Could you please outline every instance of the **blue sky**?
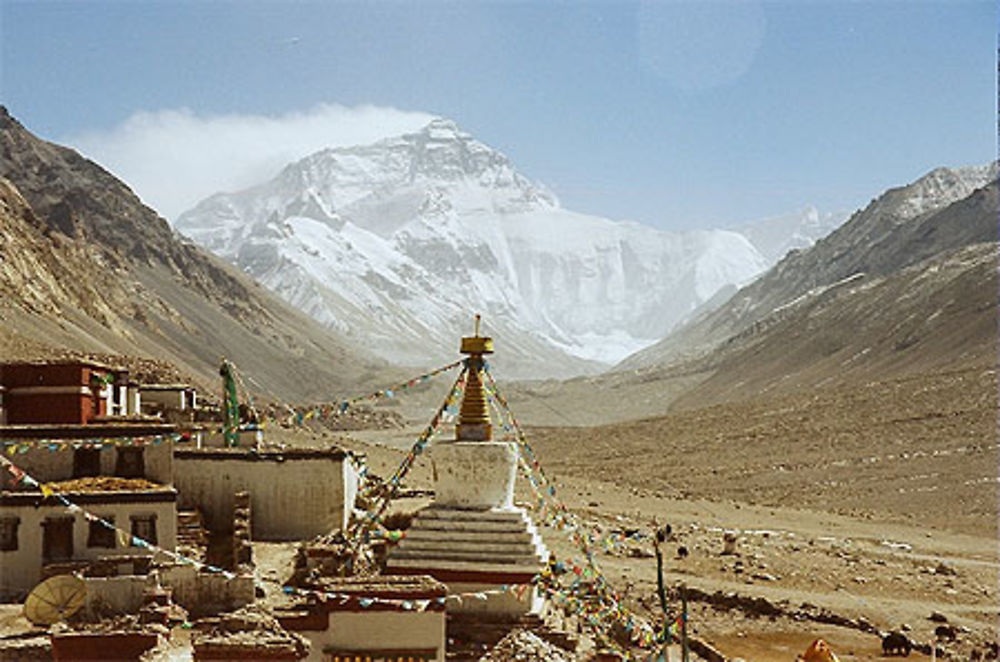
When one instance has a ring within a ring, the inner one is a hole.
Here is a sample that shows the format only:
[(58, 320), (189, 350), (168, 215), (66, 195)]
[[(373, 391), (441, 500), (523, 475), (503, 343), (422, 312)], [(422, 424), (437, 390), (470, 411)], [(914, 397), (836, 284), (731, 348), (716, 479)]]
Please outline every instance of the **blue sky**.
[[(677, 229), (722, 226), (815, 205), (822, 210), (854, 209), (887, 187), (908, 182), (935, 166), (984, 163), (996, 155), (996, 4), (992, 2), (599, 3), (515, 2), (324, 3), (272, 2), (2, 2), (0, 13), (0, 99), (29, 129), (48, 139), (76, 144), (134, 186), (146, 200), (170, 213), (188, 204), (195, 190), (180, 177), (168, 191), (154, 188), (179, 168), (198, 174), (199, 151), (230, 155), (204, 170), (216, 177), (243, 153), (212, 141), (212, 118), (254, 126), (260, 115), (285, 124), (328, 103), (337, 107), (322, 117), (364, 137), (422, 120), (424, 116), (351, 110), (366, 105), (447, 116), (485, 142), (507, 153), (525, 175), (546, 183), (570, 209)], [(155, 113), (180, 110), (187, 123), (205, 124), (201, 139), (172, 142), (171, 159), (160, 158), (173, 126)], [(279, 140), (302, 151), (316, 131), (301, 129), (309, 135)], [(247, 183), (243, 180), (199, 178), (203, 185), (224, 187)], [(156, 130), (159, 142), (136, 134)]]

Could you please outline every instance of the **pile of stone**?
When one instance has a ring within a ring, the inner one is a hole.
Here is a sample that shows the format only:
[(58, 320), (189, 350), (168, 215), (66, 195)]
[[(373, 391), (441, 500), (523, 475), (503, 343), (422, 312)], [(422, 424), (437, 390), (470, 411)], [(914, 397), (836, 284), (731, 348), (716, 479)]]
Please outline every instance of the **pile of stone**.
[(519, 629), (511, 632), (502, 639), (486, 654), (478, 662), (540, 662), (544, 661), (561, 662), (572, 662), (577, 659), (573, 654), (546, 641), (528, 630)]
[(272, 615), (262, 608), (254, 605), (249, 605), (239, 610), (217, 617), (200, 619), (195, 626), (192, 641), (196, 660), (199, 656), (209, 659), (278, 659), (292, 660), (301, 659), (308, 654), (309, 643), (298, 635), (285, 630)]

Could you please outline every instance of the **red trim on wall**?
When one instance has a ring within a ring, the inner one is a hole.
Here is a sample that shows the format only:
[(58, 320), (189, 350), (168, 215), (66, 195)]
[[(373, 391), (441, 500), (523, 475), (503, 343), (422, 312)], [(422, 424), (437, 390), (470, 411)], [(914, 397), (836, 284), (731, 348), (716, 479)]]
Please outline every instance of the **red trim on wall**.
[(423, 568), (397, 567), (393, 566), (390, 571), (394, 574), (407, 575), (413, 574), (422, 575), (429, 575), (441, 582), (448, 583), (458, 582), (502, 585), (521, 584), (530, 584), (536, 575), (529, 572), (466, 571)]

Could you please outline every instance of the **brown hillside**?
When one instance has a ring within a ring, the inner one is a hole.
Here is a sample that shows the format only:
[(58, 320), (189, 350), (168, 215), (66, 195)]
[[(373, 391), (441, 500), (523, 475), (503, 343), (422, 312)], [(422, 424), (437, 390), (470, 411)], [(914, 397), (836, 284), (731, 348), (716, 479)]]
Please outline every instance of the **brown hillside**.
[(219, 358), (226, 355), (250, 378), (250, 387), (279, 399), (328, 398), (360, 388), (367, 382), (383, 379), (388, 369), (274, 297), (240, 273), (176, 236), (163, 219), (145, 205), (120, 181), (76, 152), (36, 138), (0, 107), (0, 227), (3, 263), (0, 267), (1, 316), (0, 347), (4, 358), (30, 358), (64, 350), (148, 358), (169, 362), (182, 372), (215, 384)]
[(992, 364), (848, 386), (828, 387), (775, 397), (764, 397), (684, 411), (660, 418), (588, 428), (539, 428), (532, 431), (537, 451), (553, 474), (611, 482), (626, 490), (638, 488), (672, 497), (717, 500), (828, 511), (864, 518), (873, 513), (881, 518), (924, 523), (955, 531), (995, 536), (997, 495), (996, 372)]

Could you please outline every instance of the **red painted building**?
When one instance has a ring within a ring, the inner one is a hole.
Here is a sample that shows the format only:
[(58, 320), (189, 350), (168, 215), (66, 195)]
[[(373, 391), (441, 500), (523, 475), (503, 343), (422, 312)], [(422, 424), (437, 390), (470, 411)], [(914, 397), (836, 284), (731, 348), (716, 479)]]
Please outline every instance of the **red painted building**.
[(41, 363), (12, 363), (0, 364), (0, 397), (4, 398), (1, 408), (5, 415), (5, 423), (11, 425), (36, 424), (86, 424), (96, 418), (106, 416), (118, 393), (117, 384), (126, 378), (127, 372), (97, 363), (82, 361), (60, 361)]

